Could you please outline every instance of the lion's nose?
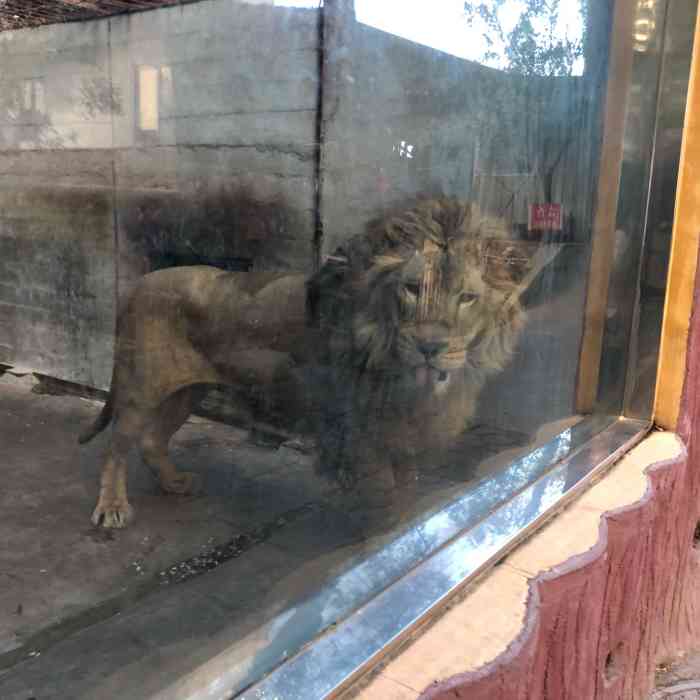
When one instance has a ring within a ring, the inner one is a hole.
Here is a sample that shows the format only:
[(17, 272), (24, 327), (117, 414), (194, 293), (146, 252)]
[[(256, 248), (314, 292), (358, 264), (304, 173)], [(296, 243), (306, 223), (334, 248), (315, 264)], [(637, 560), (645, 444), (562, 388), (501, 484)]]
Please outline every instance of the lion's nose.
[(448, 345), (447, 341), (435, 340), (428, 341), (424, 340), (419, 343), (418, 346), (419, 351), (427, 358), (435, 357), (437, 355), (445, 351)]

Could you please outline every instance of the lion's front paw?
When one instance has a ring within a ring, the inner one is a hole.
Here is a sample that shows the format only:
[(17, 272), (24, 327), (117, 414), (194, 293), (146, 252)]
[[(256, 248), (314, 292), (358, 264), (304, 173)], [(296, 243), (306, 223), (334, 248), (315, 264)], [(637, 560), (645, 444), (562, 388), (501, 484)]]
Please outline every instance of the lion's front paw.
[(100, 499), (93, 513), (91, 520), (95, 526), (101, 526), (105, 528), (124, 528), (133, 518), (134, 513), (133, 509), (127, 501), (119, 501), (115, 500), (107, 501)]
[(160, 483), (161, 487), (165, 492), (180, 495), (191, 495), (200, 491), (202, 486), (202, 480), (199, 474), (191, 472), (177, 472), (176, 476), (170, 479), (165, 479), (161, 478)]

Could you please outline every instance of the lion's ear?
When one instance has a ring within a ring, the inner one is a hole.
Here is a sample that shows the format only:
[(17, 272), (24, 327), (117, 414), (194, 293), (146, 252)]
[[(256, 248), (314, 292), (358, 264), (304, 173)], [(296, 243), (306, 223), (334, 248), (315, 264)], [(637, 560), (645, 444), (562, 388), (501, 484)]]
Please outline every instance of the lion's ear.
[(516, 281), (516, 287), (509, 300), (511, 304), (516, 302), (529, 307), (534, 296), (533, 291), (538, 286), (547, 270), (551, 268), (555, 260), (561, 252), (562, 247), (554, 244), (543, 244), (536, 247), (527, 258), (527, 263), (524, 267), (520, 267), (521, 277)]

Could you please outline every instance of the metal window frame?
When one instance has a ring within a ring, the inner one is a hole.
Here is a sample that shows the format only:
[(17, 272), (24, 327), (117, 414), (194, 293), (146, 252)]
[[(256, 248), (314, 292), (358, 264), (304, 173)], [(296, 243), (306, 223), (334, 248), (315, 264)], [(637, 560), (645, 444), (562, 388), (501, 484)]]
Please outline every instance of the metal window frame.
[[(652, 427), (649, 422), (620, 417), (614, 418), (591, 417), (568, 429), (544, 445), (512, 463), (510, 468), (490, 479), (486, 498), (477, 486), (436, 513), (412, 525), (410, 529), (387, 546), (330, 583), (296, 608), (306, 608), (310, 620), (339, 616), (319, 631), (316, 638), (290, 658), (278, 639), (267, 648), (264, 660), (272, 670), (261, 680), (248, 679), (231, 656), (231, 664), (226, 664), (227, 651), (217, 657), (217, 672), (205, 664), (155, 697), (159, 700), (176, 697), (191, 700), (211, 700), (236, 697), (240, 700), (289, 700), (294, 699), (325, 700), (337, 697), (356, 679), (367, 672), (485, 570), (500, 559), (596, 479), (644, 437)], [(369, 580), (380, 559), (391, 562), (391, 579), (380, 593), (373, 593)], [(525, 464), (530, 466), (524, 486), (514, 490), (511, 475)], [(426, 542), (426, 535), (433, 548), (426, 556), (425, 548), (418, 554), (409, 545), (412, 538)], [(365, 602), (358, 606), (347, 591), (365, 595)], [(268, 626), (274, 629), (284, 616), (277, 617)], [(573, 440), (572, 429), (580, 431), (579, 440)], [(249, 669), (250, 676), (262, 669)], [(332, 606), (330, 600), (342, 601)], [(586, 433), (597, 433), (587, 439)]]

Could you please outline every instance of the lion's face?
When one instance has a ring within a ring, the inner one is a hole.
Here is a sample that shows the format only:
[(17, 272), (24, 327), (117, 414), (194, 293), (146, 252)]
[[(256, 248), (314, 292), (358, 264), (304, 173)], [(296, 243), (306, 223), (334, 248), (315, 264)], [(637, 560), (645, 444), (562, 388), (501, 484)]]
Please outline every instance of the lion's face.
[(367, 266), (353, 281), (354, 292), (352, 330), (356, 358), (362, 358), (363, 367), (411, 379), (416, 387), (424, 387), (437, 392), (447, 388), (454, 372), (467, 368), (476, 372), (501, 370), (508, 361), (523, 321), (516, 280), (525, 261), (506, 245), (506, 229), (499, 220), (482, 218), (473, 207), (450, 200), (437, 200), (417, 207), (408, 213), (384, 222), (379, 243)]
[(446, 448), (477, 412), (479, 395), (489, 375), (504, 371), (510, 360), (526, 317), (521, 302), (523, 292), (551, 257), (526, 254), (523, 247), (510, 239), (504, 222), (482, 216), (476, 207), (455, 199), (435, 199), (414, 204), (401, 212), (370, 223), (366, 231), (335, 251), (307, 285), (307, 320), (321, 332), (316, 335), (320, 363), (330, 370), (321, 389), (330, 393), (327, 427), (321, 430), (325, 464), (351, 469), (366, 456), (367, 442), (376, 441), (381, 450), (394, 451), (409, 460), (421, 451)]

